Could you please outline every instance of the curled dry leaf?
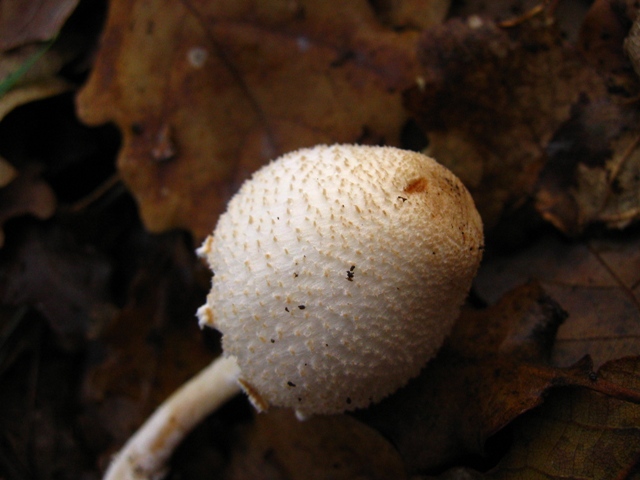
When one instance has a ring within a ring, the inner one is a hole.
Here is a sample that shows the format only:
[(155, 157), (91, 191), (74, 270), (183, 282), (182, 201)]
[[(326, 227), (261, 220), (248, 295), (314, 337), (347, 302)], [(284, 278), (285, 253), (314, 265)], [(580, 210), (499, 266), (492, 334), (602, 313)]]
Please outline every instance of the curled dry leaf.
[(463, 313), (445, 347), (416, 380), (393, 396), (359, 415), (367, 423), (378, 429), (396, 445), (410, 471), (427, 471), (440, 468), (459, 458), (471, 455), (479, 456), (483, 455), (486, 440), (522, 413), (539, 404), (545, 391), (558, 382), (588, 378), (589, 365), (584, 363), (565, 370), (549, 367), (546, 362), (555, 332), (565, 316), (559, 306), (536, 285), (532, 284), (511, 292), (497, 304), (485, 311), (477, 312), (469, 310)]
[[(622, 380), (594, 374), (590, 357), (585, 357), (568, 368), (553, 367), (548, 361), (552, 351), (555, 334), (566, 314), (554, 300), (537, 284), (531, 282), (508, 293), (495, 305), (483, 311), (467, 311), (462, 314), (449, 340), (438, 357), (428, 365), (420, 377), (389, 399), (357, 416), (377, 428), (397, 446), (409, 470), (420, 472), (438, 469), (462, 458), (481, 457), (487, 454), (486, 445), (488, 439), (524, 413), (541, 404), (550, 389), (563, 386), (577, 386), (599, 392), (610, 397), (640, 403), (640, 392)], [(544, 436), (539, 441), (545, 443)]]
[(423, 29), (442, 22), (446, 17), (451, 5), (451, 0), (377, 0), (370, 3), (382, 21), (395, 29), (401, 29), (412, 28)]
[[(605, 223), (608, 227), (622, 228), (640, 217), (640, 199), (637, 194), (640, 180), (640, 138), (635, 127), (639, 120), (635, 107), (624, 101), (638, 92), (638, 81), (629, 76), (630, 66), (622, 51), (621, 25), (614, 31), (610, 17), (591, 14), (585, 19), (578, 46), (563, 40), (561, 30), (545, 16), (534, 17), (510, 29), (501, 28), (489, 19), (473, 16), (464, 21), (455, 19), (425, 32), (420, 41), (421, 84), (407, 92), (406, 104), (422, 123), (430, 138), (429, 153), (456, 172), (470, 188), (488, 226), (494, 224), (503, 214), (521, 205), (534, 195), (536, 208), (542, 216), (564, 232), (575, 235), (594, 223)], [(617, 42), (594, 41), (596, 34), (601, 38), (615, 38)], [(605, 51), (608, 62), (602, 62)]]
[(11, 50), (24, 45), (48, 40), (56, 35), (66, 20), (78, 4), (78, 0), (47, 0), (35, 2), (29, 1), (9, 0), (2, 3), (2, 15), (0, 15), (0, 51)]
[(559, 329), (552, 357), (553, 363), (557, 365), (570, 365), (589, 353), (596, 365), (624, 356), (637, 354), (640, 348), (640, 231), (633, 229), (623, 234), (580, 242), (570, 242), (556, 235), (544, 236), (528, 247), (512, 254), (487, 256), (475, 282), (476, 293), (489, 303), (493, 303), (505, 293), (531, 279), (536, 279), (570, 316)]
[(74, 350), (84, 343), (92, 330), (110, 319), (115, 309), (109, 300), (109, 286), (111, 266), (103, 256), (78, 244), (68, 233), (58, 228), (46, 229), (32, 226), (18, 238), (14, 236), (10, 245), (3, 249), (0, 258), (0, 299), (4, 305), (28, 305), (40, 313), (47, 321), (59, 344), (66, 349)]
[(9, 180), (7, 184), (0, 187), (0, 248), (4, 243), (5, 239), (2, 227), (6, 221), (12, 218), (24, 215), (32, 215), (40, 219), (50, 218), (54, 214), (56, 207), (56, 197), (50, 186), (41, 178), (37, 169), (29, 167), (20, 172), (8, 167), (9, 163), (3, 160), (3, 183)]
[(544, 217), (565, 233), (576, 236), (591, 224), (602, 223), (611, 228), (623, 228), (640, 218), (640, 198), (637, 193), (640, 188), (640, 134), (637, 127), (640, 117), (633, 98), (638, 95), (638, 79), (631, 69), (630, 58), (623, 50), (626, 41), (628, 46), (633, 37), (633, 29), (628, 37), (632, 11), (630, 2), (599, 0), (592, 5), (584, 20), (580, 33), (578, 46), (587, 63), (598, 72), (607, 89), (605, 96), (584, 96), (574, 105), (570, 117), (557, 130), (547, 149), (549, 158), (540, 176), (536, 197), (536, 207)]
[[(492, 471), (482, 478), (490, 479), (539, 478), (553, 479), (584, 478), (607, 480), (637, 477), (638, 453), (640, 449), (640, 405), (613, 398), (583, 389), (559, 389), (552, 392), (543, 405), (514, 422), (514, 442), (508, 453)], [(598, 377), (634, 391), (640, 392), (640, 357), (630, 357), (607, 363), (597, 373)]]
[(18, 172), (13, 165), (4, 159), (5, 158), (0, 157), (0, 188), (6, 187), (10, 183), (18, 176)]
[[(270, 159), (297, 148), (322, 143), (372, 143), (397, 144), (406, 116), (399, 93), (415, 81), (415, 43), (418, 33), (411, 29), (396, 32), (365, 0), (352, 2), (268, 1), (258, 3), (232, 0), (213, 2), (127, 1), (112, 1), (100, 52), (90, 79), (78, 96), (78, 115), (89, 124), (116, 122), (124, 136), (118, 163), (122, 178), (136, 196), (145, 225), (154, 232), (174, 227), (188, 227), (199, 239), (209, 233), (229, 196), (248, 175)], [(438, 3), (426, 2), (421, 5), (425, 12)]]
[(135, 278), (127, 296), (128, 302), (112, 321), (96, 332), (92, 353), (82, 388), (82, 399), (86, 408), (83, 421), (88, 435), (94, 436), (101, 431), (108, 446), (104, 461), (122, 444), (159, 403), (172, 393), (175, 389), (214, 358), (218, 352), (208, 349), (195, 320), (195, 311), (204, 296), (204, 289), (199, 289), (195, 258), (180, 235), (170, 234), (146, 240), (144, 244), (136, 246), (134, 272)]
[(424, 32), (419, 45), (422, 83), (406, 93), (406, 106), (417, 116), (430, 138), (429, 153), (458, 174), (470, 189), (486, 223), (491, 227), (505, 210), (521, 204), (535, 189), (537, 175), (546, 160), (545, 149), (558, 127), (569, 118), (572, 106), (582, 94), (604, 96), (604, 86), (595, 72), (586, 68), (579, 54), (562, 41), (559, 29), (535, 18), (512, 30), (503, 29), (486, 17), (470, 16), (466, 20), (454, 19)]
[(72, 88), (68, 82), (57, 76), (62, 66), (66, 62), (76, 53), (74, 47), (69, 46), (65, 49), (51, 49), (51, 41), (57, 36), (63, 25), (77, 6), (79, 0), (47, 0), (40, 2), (24, 2), (12, 0), (2, 3), (2, 12), (0, 16), (0, 93), (0, 119), (16, 107), (33, 101), (59, 94)]

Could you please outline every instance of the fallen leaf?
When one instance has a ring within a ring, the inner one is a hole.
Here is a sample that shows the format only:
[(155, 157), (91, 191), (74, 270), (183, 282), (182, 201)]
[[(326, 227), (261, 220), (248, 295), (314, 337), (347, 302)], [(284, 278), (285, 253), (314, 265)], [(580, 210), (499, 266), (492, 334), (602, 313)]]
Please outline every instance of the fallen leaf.
[(637, 354), (640, 350), (640, 253), (640, 230), (633, 229), (620, 234), (582, 241), (570, 241), (553, 233), (543, 235), (536, 239), (527, 247), (511, 253), (487, 255), (474, 285), (476, 293), (485, 301), (492, 304), (508, 291), (532, 279), (537, 280), (568, 314), (568, 318), (559, 329), (552, 357), (553, 365), (571, 365), (587, 354), (591, 356), (596, 366), (620, 357)]
[(637, 193), (640, 186), (640, 133), (636, 130), (639, 120), (633, 99), (639, 92), (638, 78), (633, 72), (629, 58), (622, 49), (636, 8), (631, 2), (607, 0), (600, 0), (593, 3), (585, 18), (580, 33), (578, 45), (586, 61), (598, 72), (607, 88), (607, 96), (584, 98), (574, 106), (571, 116), (557, 131), (547, 149), (549, 159), (541, 174), (536, 196), (536, 205), (542, 215), (561, 230), (571, 235), (577, 235), (590, 225), (603, 222), (607, 227), (621, 229), (640, 218), (640, 201)]
[(0, 189), (6, 186), (14, 180), (18, 175), (17, 171), (13, 165), (4, 159), (5, 158), (0, 157)]
[(425, 472), (440, 468), (462, 458), (484, 456), (486, 440), (503, 428), (518, 416), (542, 402), (544, 393), (554, 385), (587, 380), (591, 367), (586, 361), (564, 370), (551, 367), (546, 362), (557, 329), (565, 315), (558, 305), (535, 284), (530, 284), (507, 294), (499, 303), (484, 311), (464, 311), (451, 336), (437, 357), (425, 368), (420, 376), (394, 395), (356, 416), (388, 436), (399, 450), (410, 472)]
[[(112, 1), (101, 49), (92, 74), (77, 99), (79, 117), (91, 125), (114, 121), (123, 133), (123, 146), (118, 159), (120, 174), (137, 199), (143, 221), (152, 232), (177, 227), (187, 228), (199, 239), (210, 232), (231, 193), (258, 167), (288, 150), (320, 143), (343, 142), (398, 144), (402, 128), (408, 117), (402, 105), (400, 92), (415, 81), (415, 30), (395, 31), (377, 17), (369, 2), (327, 3), (307, 1), (287, 2), (202, 2), (134, 1)], [(422, 5), (425, 12), (438, 3), (427, 2)]]
[(610, 228), (623, 229), (640, 217), (640, 202), (638, 194), (640, 187), (640, 133), (632, 130), (639, 120), (619, 106), (606, 102), (586, 102), (576, 105), (570, 119), (559, 128), (549, 146), (549, 160), (541, 173), (536, 194), (536, 207), (543, 216), (563, 232), (575, 236), (591, 225), (601, 223)]
[(425, 31), (420, 41), (421, 84), (407, 91), (405, 102), (426, 130), (430, 142), (428, 152), (459, 175), (471, 191), (488, 228), (495, 224), (504, 212), (521, 205), (534, 190), (538, 173), (545, 163), (545, 149), (559, 126), (569, 118), (572, 106), (583, 96), (600, 97), (604, 95), (604, 85), (597, 74), (585, 64), (578, 51), (562, 40), (559, 29), (552, 24), (536, 19), (528, 21), (513, 29), (501, 28), (488, 18), (470, 15), (466, 20), (454, 19)]
[(640, 403), (640, 390), (636, 391), (617, 379), (594, 374), (591, 359), (587, 356), (568, 368), (555, 367), (549, 363), (556, 331), (567, 314), (536, 283), (530, 283), (511, 291), (490, 308), (480, 311), (468, 310), (463, 312), (447, 342), (439, 354), (423, 371), (421, 375), (406, 387), (379, 404), (355, 415), (361, 420), (379, 430), (396, 445), (409, 472), (422, 473), (439, 470), (456, 462), (481, 462), (500, 454), (487, 449), (487, 441), (524, 413), (541, 404), (550, 390), (558, 387), (577, 386), (596, 391), (613, 398)]
[(105, 257), (76, 243), (71, 235), (61, 229), (32, 226), (13, 239), (0, 254), (0, 298), (3, 304), (16, 306), (27, 305), (39, 312), (47, 321), (58, 342), (67, 349), (74, 350), (84, 343), (92, 330), (109, 320), (115, 309), (110, 301), (110, 282), (111, 266)]
[[(36, 46), (28, 46), (9, 53), (0, 53), (0, 91), (9, 90), (0, 96), (0, 120), (17, 107), (38, 100), (54, 96), (71, 89), (69, 82), (57, 76), (60, 70), (67, 59), (60, 55), (55, 51), (48, 50), (48, 47)], [(42, 48), (47, 48), (47, 52), (42, 52)], [(9, 82), (4, 87), (3, 82)]]
[(407, 478), (403, 463), (396, 450), (375, 431), (348, 416), (317, 416), (301, 423), (290, 410), (273, 409), (267, 413), (257, 415), (241, 446), (236, 451), (225, 477), (230, 480), (257, 479), (307, 480), (331, 478), (335, 480), (368, 479), (400, 479)]
[(54, 214), (56, 207), (56, 197), (50, 186), (42, 179), (38, 171), (30, 165), (19, 173), (15, 171), (16, 178), (10, 181), (6, 186), (0, 187), (0, 248), (4, 245), (5, 236), (2, 228), (9, 219), (28, 214), (40, 219), (50, 218)]
[[(22, 316), (21, 323), (11, 336), (11, 341), (23, 346), (9, 365), (3, 365), (0, 394), (0, 409), (3, 413), (0, 417), (0, 475), (7, 479), (46, 478), (66, 477), (81, 479), (86, 468), (83, 443), (76, 435), (73, 406), (77, 397), (72, 381), (77, 380), (79, 356), (58, 350), (48, 333), (47, 323), (33, 311), (28, 311)], [(0, 354), (4, 354), (11, 345), (0, 345)]]
[(451, 0), (377, 0), (370, 2), (376, 13), (382, 22), (396, 29), (404, 29), (411, 28), (420, 30), (443, 22), (445, 19), (451, 7)]
[[(640, 199), (637, 194), (640, 180), (640, 135), (637, 131), (638, 115), (627, 100), (638, 92), (638, 80), (630, 75), (630, 65), (622, 50), (621, 27), (609, 36), (605, 27), (597, 29), (595, 14), (588, 13), (577, 45), (564, 40), (557, 23), (541, 13), (508, 29), (484, 17), (470, 16), (465, 20), (456, 19), (425, 31), (420, 42), (421, 83), (406, 93), (406, 106), (415, 114), (429, 137), (429, 153), (456, 172), (470, 189), (489, 229), (504, 215), (520, 207), (534, 195), (536, 208), (543, 217), (568, 234), (577, 235), (590, 225), (601, 223), (613, 228), (623, 228), (640, 217)], [(603, 42), (596, 43), (586, 31), (597, 31), (601, 37), (619, 39), (606, 42), (608, 64), (601, 61)], [(617, 50), (615, 55), (610, 54), (614, 44)]]
[(11, 50), (24, 45), (48, 40), (55, 36), (78, 4), (78, 0), (43, 0), (39, 1), (11, 0), (5, 0), (2, 4), (0, 19), (0, 51)]
[[(542, 405), (513, 423), (513, 445), (498, 465), (482, 478), (491, 479), (541, 478), (550, 479), (565, 479), (570, 478), (610, 480), (625, 478), (637, 478), (640, 456), (640, 406), (584, 389), (574, 388), (555, 389)], [(598, 377), (640, 392), (640, 356), (618, 360), (605, 364), (598, 372)]]
[(612, 96), (628, 94), (638, 90), (638, 80), (632, 69), (629, 57), (624, 51), (624, 44), (629, 33), (633, 19), (636, 15), (637, 6), (633, 0), (595, 0), (589, 7), (584, 18), (578, 34), (577, 44), (585, 58), (603, 77)]
[(202, 331), (198, 327), (194, 312), (204, 300), (205, 293), (198, 284), (195, 254), (187, 251), (182, 235), (168, 234), (160, 238), (149, 239), (138, 260), (136, 275), (127, 297), (129, 301), (109, 325), (94, 336), (89, 363), (82, 388), (82, 396), (85, 407), (83, 423), (92, 431), (100, 431), (108, 440), (107, 450), (111, 455), (137, 429), (156, 407), (183, 383), (216, 357), (219, 352), (208, 347), (203, 341)]

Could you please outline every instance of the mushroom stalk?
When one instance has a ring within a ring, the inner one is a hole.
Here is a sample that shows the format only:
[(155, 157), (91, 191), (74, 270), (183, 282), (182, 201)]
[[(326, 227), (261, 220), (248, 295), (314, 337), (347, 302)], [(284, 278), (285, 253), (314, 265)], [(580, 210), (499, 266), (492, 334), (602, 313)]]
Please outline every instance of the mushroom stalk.
[(192, 429), (208, 415), (242, 390), (237, 382), (240, 370), (234, 357), (219, 357), (170, 396), (129, 440), (115, 457), (104, 476), (104, 480), (158, 480), (166, 475), (166, 463), (176, 447)]
[(255, 173), (231, 200), (213, 232), (198, 251), (216, 274), (205, 304), (197, 312), (200, 324), (220, 330), (225, 357), (216, 361), (167, 400), (125, 446), (107, 472), (105, 480), (157, 480), (163, 476), (170, 453), (196, 424), (242, 388), (259, 412), (273, 406), (294, 408), (299, 418), (364, 408), (392, 393), (413, 378), (436, 353), (451, 329), (481, 261), (483, 246), (482, 221), (469, 192), (455, 175), (430, 157), (396, 148), (348, 145), (322, 145), (284, 155)]

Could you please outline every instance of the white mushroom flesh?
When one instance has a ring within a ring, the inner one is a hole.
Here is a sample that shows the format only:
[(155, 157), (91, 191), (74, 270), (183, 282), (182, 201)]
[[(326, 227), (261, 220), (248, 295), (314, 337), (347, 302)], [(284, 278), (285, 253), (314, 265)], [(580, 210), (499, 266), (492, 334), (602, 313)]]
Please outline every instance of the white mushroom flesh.
[(482, 222), (468, 191), (449, 170), (422, 154), (386, 147), (335, 145), (299, 150), (285, 155), (256, 172), (229, 203), (214, 232), (199, 250), (214, 272), (211, 291), (198, 313), (200, 323), (222, 331), (224, 355), (236, 357), (243, 387), (259, 410), (271, 405), (293, 407), (301, 415), (336, 413), (366, 406), (387, 396), (419, 373), (428, 360), (434, 356), (457, 318), (481, 259), (483, 244)]

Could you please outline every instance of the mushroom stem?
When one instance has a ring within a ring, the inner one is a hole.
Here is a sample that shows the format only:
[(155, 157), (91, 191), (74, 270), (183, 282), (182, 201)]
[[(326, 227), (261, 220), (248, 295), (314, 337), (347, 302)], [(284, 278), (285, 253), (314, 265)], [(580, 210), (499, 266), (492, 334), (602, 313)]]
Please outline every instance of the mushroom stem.
[(166, 474), (166, 463), (176, 447), (192, 429), (208, 415), (242, 390), (237, 381), (240, 372), (235, 357), (220, 357), (181, 387), (159, 406), (155, 412), (128, 441), (113, 460), (102, 480), (159, 480)]

